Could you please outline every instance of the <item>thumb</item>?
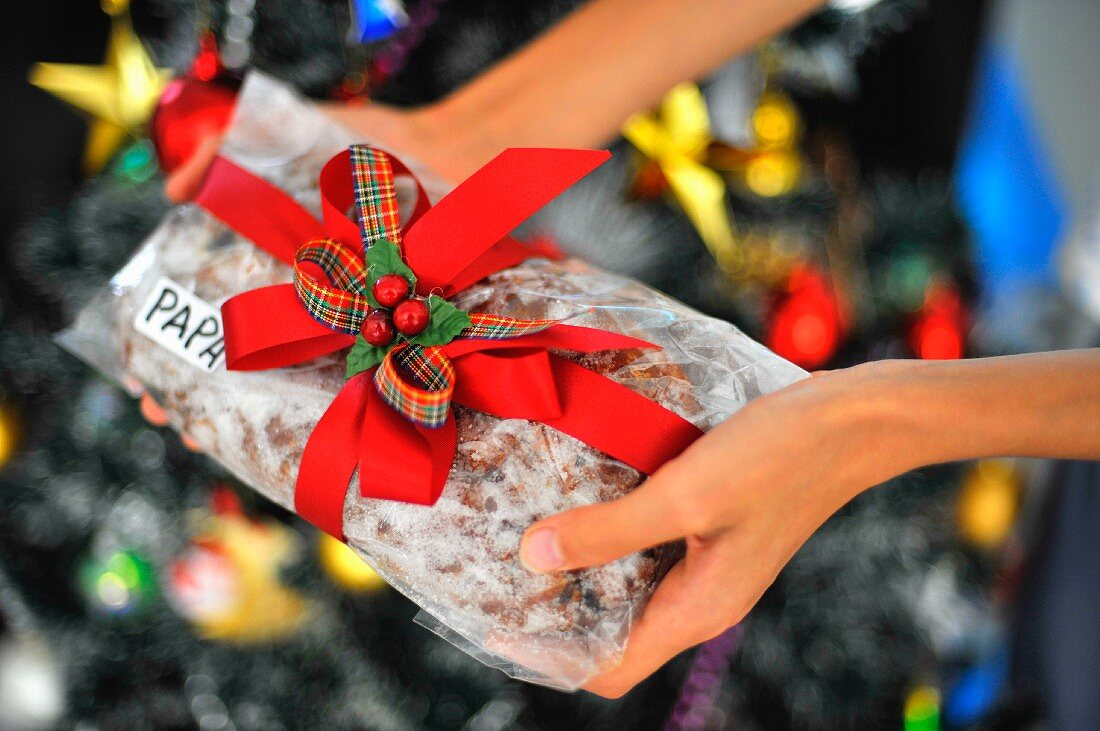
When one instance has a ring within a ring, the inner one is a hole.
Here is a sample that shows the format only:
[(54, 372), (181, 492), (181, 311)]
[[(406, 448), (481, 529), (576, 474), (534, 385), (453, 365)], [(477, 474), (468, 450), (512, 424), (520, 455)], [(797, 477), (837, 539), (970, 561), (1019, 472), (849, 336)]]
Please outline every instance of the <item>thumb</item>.
[(520, 560), (527, 569), (540, 573), (558, 570), (569, 570), (604, 564), (635, 552), (683, 537), (687, 533), (675, 518), (678, 511), (671, 511), (671, 491), (666, 486), (670, 481), (659, 472), (637, 489), (620, 499), (574, 509), (536, 522), (524, 534), (520, 548)]
[(217, 155), (224, 135), (219, 134), (208, 137), (199, 143), (191, 157), (172, 172), (168, 177), (165, 184), (165, 195), (171, 203), (182, 203), (192, 200), (198, 193), (204, 180), (207, 171)]

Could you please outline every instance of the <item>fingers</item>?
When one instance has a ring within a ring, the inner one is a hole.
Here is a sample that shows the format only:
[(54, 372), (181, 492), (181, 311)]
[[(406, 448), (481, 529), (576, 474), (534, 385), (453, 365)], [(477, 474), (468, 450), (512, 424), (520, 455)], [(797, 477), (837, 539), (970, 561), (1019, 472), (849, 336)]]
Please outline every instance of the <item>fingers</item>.
[(148, 393), (143, 393), (140, 399), (140, 410), (142, 415), (148, 422), (154, 426), (161, 427), (166, 426), (169, 422), (169, 418), (167, 414)]
[(221, 145), (224, 135), (214, 135), (203, 140), (189, 159), (173, 171), (168, 177), (165, 184), (165, 195), (172, 203), (180, 203), (192, 200), (198, 194), (207, 170), (217, 155)]
[[(168, 425), (169, 419), (167, 412), (147, 393), (143, 393), (140, 399), (140, 411), (142, 415), (148, 422), (154, 426), (161, 427)], [(201, 452), (201, 447), (192, 438), (185, 434), (181, 434), (181, 440), (184, 447), (190, 451), (195, 452)]]
[(690, 557), (676, 565), (664, 579), (650, 600), (643, 614), (632, 629), (621, 664), (614, 669), (590, 681), (584, 689), (608, 698), (620, 697), (682, 651), (716, 636), (740, 620), (744, 613), (739, 604), (733, 604), (727, 571), (716, 570), (717, 566), (700, 569), (691, 565)]
[(529, 570), (540, 572), (574, 569), (603, 564), (641, 550), (680, 538), (688, 534), (683, 504), (673, 497), (672, 490), (677, 481), (672, 475), (669, 464), (644, 484), (626, 496), (614, 501), (587, 506), (562, 513), (537, 522), (527, 530), (521, 542), (520, 560)]
[(642, 616), (632, 629), (621, 664), (615, 669), (590, 681), (584, 689), (608, 698), (620, 697), (642, 680), (684, 649), (704, 640), (691, 618), (690, 607), (685, 606), (686, 591), (684, 584), (684, 566), (682, 562), (672, 569), (651, 598)]
[(774, 581), (780, 569), (791, 556), (787, 553), (774, 554), (774, 531), (728, 529), (708, 538), (688, 537), (686, 557), (673, 568), (659, 586), (632, 630), (620, 666), (588, 682), (586, 689), (605, 697), (619, 697), (681, 651), (717, 636), (740, 621)]

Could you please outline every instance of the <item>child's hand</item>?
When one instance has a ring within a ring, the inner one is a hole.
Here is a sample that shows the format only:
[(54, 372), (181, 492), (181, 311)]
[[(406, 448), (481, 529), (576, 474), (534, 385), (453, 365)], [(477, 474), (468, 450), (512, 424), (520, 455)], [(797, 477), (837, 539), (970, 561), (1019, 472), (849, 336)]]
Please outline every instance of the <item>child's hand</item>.
[[(140, 398), (140, 411), (144, 418), (151, 424), (158, 427), (163, 427), (169, 425), (169, 417), (162, 407), (147, 393), (143, 393)], [(198, 444), (186, 434), (181, 434), (181, 440), (185, 448), (193, 452), (200, 452), (201, 450)]]
[(890, 448), (891, 435), (875, 427), (879, 366), (864, 366), (810, 378), (754, 401), (666, 465), (635, 491), (620, 500), (571, 510), (536, 523), (526, 532), (521, 549), (522, 562), (535, 571), (573, 569), (606, 563), (642, 549), (678, 539), (686, 539), (688, 553), (663, 580), (631, 634), (621, 666), (591, 682), (586, 688), (603, 696), (618, 697), (679, 652), (715, 636), (742, 619), (797, 550), (826, 519), (861, 490), (910, 468), (912, 456)]

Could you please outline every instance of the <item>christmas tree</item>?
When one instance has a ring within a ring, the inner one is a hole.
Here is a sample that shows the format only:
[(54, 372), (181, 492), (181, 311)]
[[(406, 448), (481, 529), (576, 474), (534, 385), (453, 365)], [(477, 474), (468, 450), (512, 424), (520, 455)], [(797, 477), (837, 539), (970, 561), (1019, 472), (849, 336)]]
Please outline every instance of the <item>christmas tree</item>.
[[(988, 649), (952, 644), (923, 603), (930, 591), (971, 609), (970, 628), (993, 613), (987, 591), (968, 588), (990, 584), (991, 554), (964, 550), (951, 513), (961, 469), (945, 468), (902, 478), (851, 503), (805, 546), (735, 635), (676, 660), (619, 702), (559, 693), (520, 683), (479, 664), (411, 621), (418, 609), (306, 523), (253, 496), (210, 460), (187, 450), (175, 434), (145, 422), (136, 401), (58, 349), (49, 335), (107, 282), (169, 208), (148, 142), (125, 143), (69, 203), (32, 223), (18, 240), (23, 303), (0, 312), (0, 516), (4, 537), (0, 542), (0, 715), (18, 729), (91, 724), (106, 728), (658, 728), (667, 721), (694, 728), (874, 728), (924, 723), (941, 712), (936, 689)], [(722, 128), (722, 104), (744, 87), (718, 75), (702, 88), (714, 122), (710, 159), (724, 182), (732, 249), (711, 248), (661, 179), (660, 165), (628, 142), (619, 142), (614, 160), (533, 223), (568, 248), (603, 240), (600, 263), (632, 273), (706, 311), (727, 318), (806, 367), (836, 367), (878, 357), (959, 357), (966, 349), (967, 311), (974, 298), (967, 234), (954, 211), (945, 176), (860, 175), (843, 76), (822, 78), (805, 59), (879, 48), (896, 22), (914, 17), (912, 3), (888, 2), (861, 15), (828, 10), (749, 63), (766, 96), (752, 95), (742, 137)], [(199, 27), (216, 36), (225, 62), (256, 65), (318, 98), (366, 93), (393, 104), (414, 105), (437, 99), (565, 15), (576, 2), (410, 2), (406, 29), (349, 50), (343, 43), (354, 17), (341, 2), (256, 2), (246, 38), (230, 23), (243, 4), (160, 2), (134, 8), (135, 27), (161, 66), (191, 66)], [(991, 530), (984, 546), (998, 546), (1005, 531)], [(790, 130), (768, 142), (776, 118)], [(944, 572), (958, 580), (942, 589)]]

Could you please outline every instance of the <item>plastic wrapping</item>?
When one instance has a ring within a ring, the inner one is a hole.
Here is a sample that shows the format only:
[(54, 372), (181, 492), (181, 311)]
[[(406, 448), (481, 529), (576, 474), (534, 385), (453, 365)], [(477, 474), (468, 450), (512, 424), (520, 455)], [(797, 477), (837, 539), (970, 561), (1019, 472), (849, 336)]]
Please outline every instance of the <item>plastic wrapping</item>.
[[(633, 620), (681, 549), (675, 545), (647, 551), (595, 569), (539, 576), (523, 569), (517, 557), (521, 534), (533, 521), (573, 507), (619, 497), (640, 484), (644, 476), (590, 447), (534, 421), (498, 418), (456, 407), (458, 451), (442, 497), (433, 507), (362, 498), (353, 479), (344, 502), (344, 529), (350, 546), (431, 616), (423, 623), (479, 659), (518, 678), (566, 689), (576, 688), (619, 661)], [(60, 337), (62, 344), (136, 393), (146, 389), (164, 406), (174, 427), (189, 435), (211, 456), (259, 492), (291, 511), (297, 467), (307, 438), (344, 381), (341, 358), (329, 357), (299, 367), (263, 372), (204, 371), (134, 331), (135, 314), (158, 280), (165, 276), (215, 306), (238, 292), (291, 279), (290, 270), (192, 205), (174, 209), (109, 286)], [(662, 404), (704, 429), (710, 429), (753, 398), (806, 375), (724, 322), (705, 316), (633, 280), (599, 271), (571, 258), (560, 263), (536, 259), (482, 281), (454, 298), (460, 308), (519, 317), (567, 318), (570, 323), (623, 332), (656, 343), (663, 350), (602, 353), (574, 359)], [(242, 89), (235, 121), (225, 140), (223, 155), (289, 192), (317, 213), (316, 176), (323, 162), (350, 143), (357, 141), (279, 83), (254, 74)], [(434, 198), (443, 190), (426, 179)]]

